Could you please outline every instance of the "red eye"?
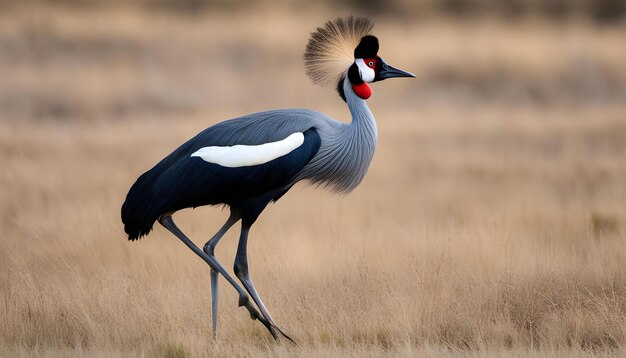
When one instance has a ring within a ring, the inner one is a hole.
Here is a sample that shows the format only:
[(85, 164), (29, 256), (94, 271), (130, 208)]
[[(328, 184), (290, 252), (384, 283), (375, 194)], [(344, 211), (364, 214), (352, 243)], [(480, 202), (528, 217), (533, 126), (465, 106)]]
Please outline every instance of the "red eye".
[(374, 69), (374, 68), (376, 64), (376, 60), (374, 59), (365, 59), (364, 61), (366, 65), (370, 68)]

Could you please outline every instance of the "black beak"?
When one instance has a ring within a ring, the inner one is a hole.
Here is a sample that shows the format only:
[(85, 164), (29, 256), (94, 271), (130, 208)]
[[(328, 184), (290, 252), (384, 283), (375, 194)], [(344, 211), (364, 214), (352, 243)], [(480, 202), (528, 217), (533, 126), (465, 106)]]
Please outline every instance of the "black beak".
[(398, 69), (391, 66), (386, 63), (381, 59), (377, 65), (378, 69), (376, 76), (375, 81), (378, 81), (390, 78), (399, 77), (410, 77), (415, 78), (415, 75), (409, 72)]

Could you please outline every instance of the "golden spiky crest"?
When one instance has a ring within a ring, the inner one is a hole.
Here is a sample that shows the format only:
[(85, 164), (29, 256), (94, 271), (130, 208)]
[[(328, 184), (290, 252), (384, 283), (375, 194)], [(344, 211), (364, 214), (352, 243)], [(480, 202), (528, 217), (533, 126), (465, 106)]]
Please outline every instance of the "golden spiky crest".
[(332, 21), (325, 23), (323, 27), (318, 27), (316, 31), (312, 33), (305, 50), (304, 56), (306, 73), (313, 82), (313, 83), (324, 86), (329, 85), (335, 86), (349, 67), (354, 61), (354, 50), (359, 43), (362, 37), (368, 35), (374, 25), (368, 18), (350, 16), (345, 18), (338, 18)]

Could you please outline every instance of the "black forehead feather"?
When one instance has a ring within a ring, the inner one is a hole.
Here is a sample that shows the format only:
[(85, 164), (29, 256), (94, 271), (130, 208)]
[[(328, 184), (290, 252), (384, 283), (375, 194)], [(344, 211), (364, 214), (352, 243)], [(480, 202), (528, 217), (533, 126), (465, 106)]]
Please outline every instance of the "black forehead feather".
[(379, 44), (378, 40), (375, 36), (371, 35), (366, 35), (361, 38), (359, 45), (355, 48), (354, 53), (354, 58), (371, 58), (376, 57), (379, 49)]

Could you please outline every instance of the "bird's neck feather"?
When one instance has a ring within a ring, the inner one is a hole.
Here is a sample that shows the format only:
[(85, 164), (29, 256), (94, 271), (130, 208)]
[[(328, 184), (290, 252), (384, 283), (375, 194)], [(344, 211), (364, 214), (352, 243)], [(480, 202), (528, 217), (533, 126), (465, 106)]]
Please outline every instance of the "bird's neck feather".
[(309, 179), (312, 183), (326, 186), (337, 192), (346, 193), (356, 188), (366, 174), (374, 154), (377, 140), (377, 130), (375, 120), (365, 101), (359, 97), (353, 92), (350, 81), (345, 77), (342, 88), (346, 103), (352, 116), (351, 124), (331, 126), (323, 137), (323, 142), (319, 151), (312, 161), (306, 166), (294, 182), (304, 178)]
[(356, 129), (359, 134), (373, 137), (375, 142), (377, 138), (377, 128), (375, 118), (367, 105), (366, 101), (355, 94), (348, 76), (344, 78), (343, 88), (346, 100), (346, 103), (350, 111), (352, 118), (352, 120), (349, 126), (352, 130)]
[(335, 181), (335, 190), (343, 192), (348, 192), (354, 189), (361, 181), (365, 175), (368, 169), (374, 154), (377, 140), (377, 128), (375, 118), (364, 100), (354, 93), (350, 82), (347, 77), (344, 81), (344, 91), (347, 105), (350, 111), (352, 118), (351, 124), (347, 125), (337, 139), (340, 144), (336, 147), (338, 153), (347, 153), (347, 155), (341, 155), (337, 160), (335, 164), (341, 169), (337, 171), (337, 177)]

